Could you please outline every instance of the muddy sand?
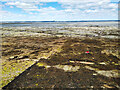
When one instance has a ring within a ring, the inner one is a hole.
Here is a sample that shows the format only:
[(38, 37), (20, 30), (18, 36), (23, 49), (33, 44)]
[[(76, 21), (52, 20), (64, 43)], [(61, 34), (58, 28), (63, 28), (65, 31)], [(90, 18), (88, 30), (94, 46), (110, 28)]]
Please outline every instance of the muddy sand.
[(62, 36), (63, 37), (51, 36), (42, 37), (40, 36), (36, 37), (32, 36), (3, 36), (2, 39), (2, 88), (4, 89), (9, 88), (7, 89), (16, 88), (120, 88), (120, 67), (119, 46), (119, 42), (118, 44), (119, 39), (96, 38), (91, 38), (87, 37), (79, 38), (66, 37)]

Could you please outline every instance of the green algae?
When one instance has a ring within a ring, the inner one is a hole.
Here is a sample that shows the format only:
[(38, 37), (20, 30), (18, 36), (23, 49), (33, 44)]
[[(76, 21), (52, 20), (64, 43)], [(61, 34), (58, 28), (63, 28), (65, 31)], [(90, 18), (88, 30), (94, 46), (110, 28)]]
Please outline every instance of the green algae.
[(2, 65), (4, 64), (6, 65), (2, 66), (2, 83), (2, 87), (6, 85), (10, 82), (17, 76), (29, 67), (35, 63), (34, 61), (29, 61), (19, 62), (19, 59), (17, 63), (16, 61), (11, 61), (2, 63)]

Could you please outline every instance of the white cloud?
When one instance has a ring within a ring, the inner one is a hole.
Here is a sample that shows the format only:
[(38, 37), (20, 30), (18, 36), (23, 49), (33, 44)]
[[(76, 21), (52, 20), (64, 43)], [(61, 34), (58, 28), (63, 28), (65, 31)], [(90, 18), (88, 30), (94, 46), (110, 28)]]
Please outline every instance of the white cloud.
[(41, 3), (46, 2), (57, 2), (61, 4), (62, 4), (63, 7), (67, 9), (69, 8), (73, 9), (77, 8), (75, 9), (89, 9), (104, 8), (109, 9), (109, 8), (113, 9), (117, 8), (117, 4), (113, 4), (113, 2), (111, 5), (110, 0), (85, 0), (87, 1), (79, 0), (16, 0), (18, 1), (14, 0), (1, 0), (3, 1), (7, 1), (6, 5), (14, 5), (19, 8), (21, 8), (26, 11), (35, 11), (33, 10), (38, 11), (40, 10), (38, 10), (39, 8), (35, 5), (42, 5), (40, 6), (44, 5)]
[[(19, 18), (15, 15), (17, 15), (21, 17), (17, 20), (27, 19), (33, 20), (50, 20), (54, 19), (65, 20), (72, 20), (85, 19), (96, 18), (97, 16), (98, 20), (100, 18), (108, 18), (110, 17), (115, 18), (113, 17), (117, 18), (117, 4), (115, 3), (111, 3), (110, 4), (111, 0), (80, 0), (1, 0), (2, 2), (6, 1), (5, 5), (7, 5), (11, 7), (16, 6), (18, 8), (20, 8), (25, 11), (28, 12), (29, 16), (29, 17), (25, 15), (21, 14), (15, 14), (8, 12), (7, 13), (3, 12), (3, 16), (6, 17), (8, 17), (4, 19), (9, 19), (8, 15), (9, 16), (13, 16), (9, 18), (13, 19), (11, 18), (14, 17)], [(57, 2), (65, 9), (63, 10), (57, 10), (57, 8), (50, 7), (42, 7), (43, 3), (44, 2)], [(38, 5), (42, 6), (39, 9)], [(33, 12), (33, 11), (37, 11), (38, 12)], [(7, 14), (8, 13), (10, 14)]]
[(90, 12), (99, 12), (96, 10), (88, 10), (84, 11), (89, 13)]
[(13, 5), (19, 8), (22, 8), (23, 10), (27, 10), (31, 9), (32, 12), (32, 9), (37, 9), (37, 5), (36, 7), (35, 5), (31, 3), (27, 3), (16, 1), (18, 2), (9, 2), (4, 5)]

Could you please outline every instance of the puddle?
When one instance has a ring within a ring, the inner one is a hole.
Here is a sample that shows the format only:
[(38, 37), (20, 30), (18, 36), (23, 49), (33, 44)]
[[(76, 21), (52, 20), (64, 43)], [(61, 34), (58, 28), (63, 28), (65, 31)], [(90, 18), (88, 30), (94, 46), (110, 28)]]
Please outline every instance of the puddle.
[(46, 68), (46, 69), (52, 67), (59, 69), (62, 69), (66, 72), (74, 72), (78, 71), (79, 68), (80, 70), (80, 66), (76, 66), (68, 65), (58, 65), (50, 66), (43, 62), (39, 62), (38, 64), (37, 62), (37, 66), (42, 67), (42, 66)]
[(106, 71), (100, 70), (102, 71), (95, 71), (99, 74), (107, 77), (112, 77), (119, 78), (120, 77), (119, 72), (120, 74), (120, 71), (116, 70), (112, 70)]
[(107, 77), (110, 77), (113, 78), (111, 77), (118, 78), (120, 77), (120, 70), (100, 70), (96, 68), (93, 68), (89, 66), (86, 66), (84, 67), (90, 70), (93, 70), (99, 74)]
[(76, 63), (87, 64), (95, 64), (91, 62), (90, 62), (78, 61), (69, 61), (72, 63)]
[(58, 33), (67, 33), (71, 31), (68, 30), (59, 30)]
[(79, 68), (80, 70), (80, 66), (76, 66), (68, 65), (54, 65), (56, 66), (52, 66), (58, 68), (58, 69), (62, 69), (66, 72), (74, 72), (78, 71)]
[(104, 36), (102, 36), (100, 37), (107, 38), (112, 38), (110, 39), (116, 38), (120, 38), (118, 36), (108, 35)]

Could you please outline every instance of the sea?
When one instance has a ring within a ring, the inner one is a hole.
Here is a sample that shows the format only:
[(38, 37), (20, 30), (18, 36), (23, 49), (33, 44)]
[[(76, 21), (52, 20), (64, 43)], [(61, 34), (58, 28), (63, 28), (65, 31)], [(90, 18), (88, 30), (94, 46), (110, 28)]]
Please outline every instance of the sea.
[(50, 28), (57, 28), (72, 27), (100, 27), (98, 26), (105, 27), (118, 27), (118, 21), (116, 20), (109, 20), (105, 21), (107, 20), (101, 20), (103, 21), (99, 20), (97, 21), (8, 21), (0, 22), (0, 27), (35, 27)]

